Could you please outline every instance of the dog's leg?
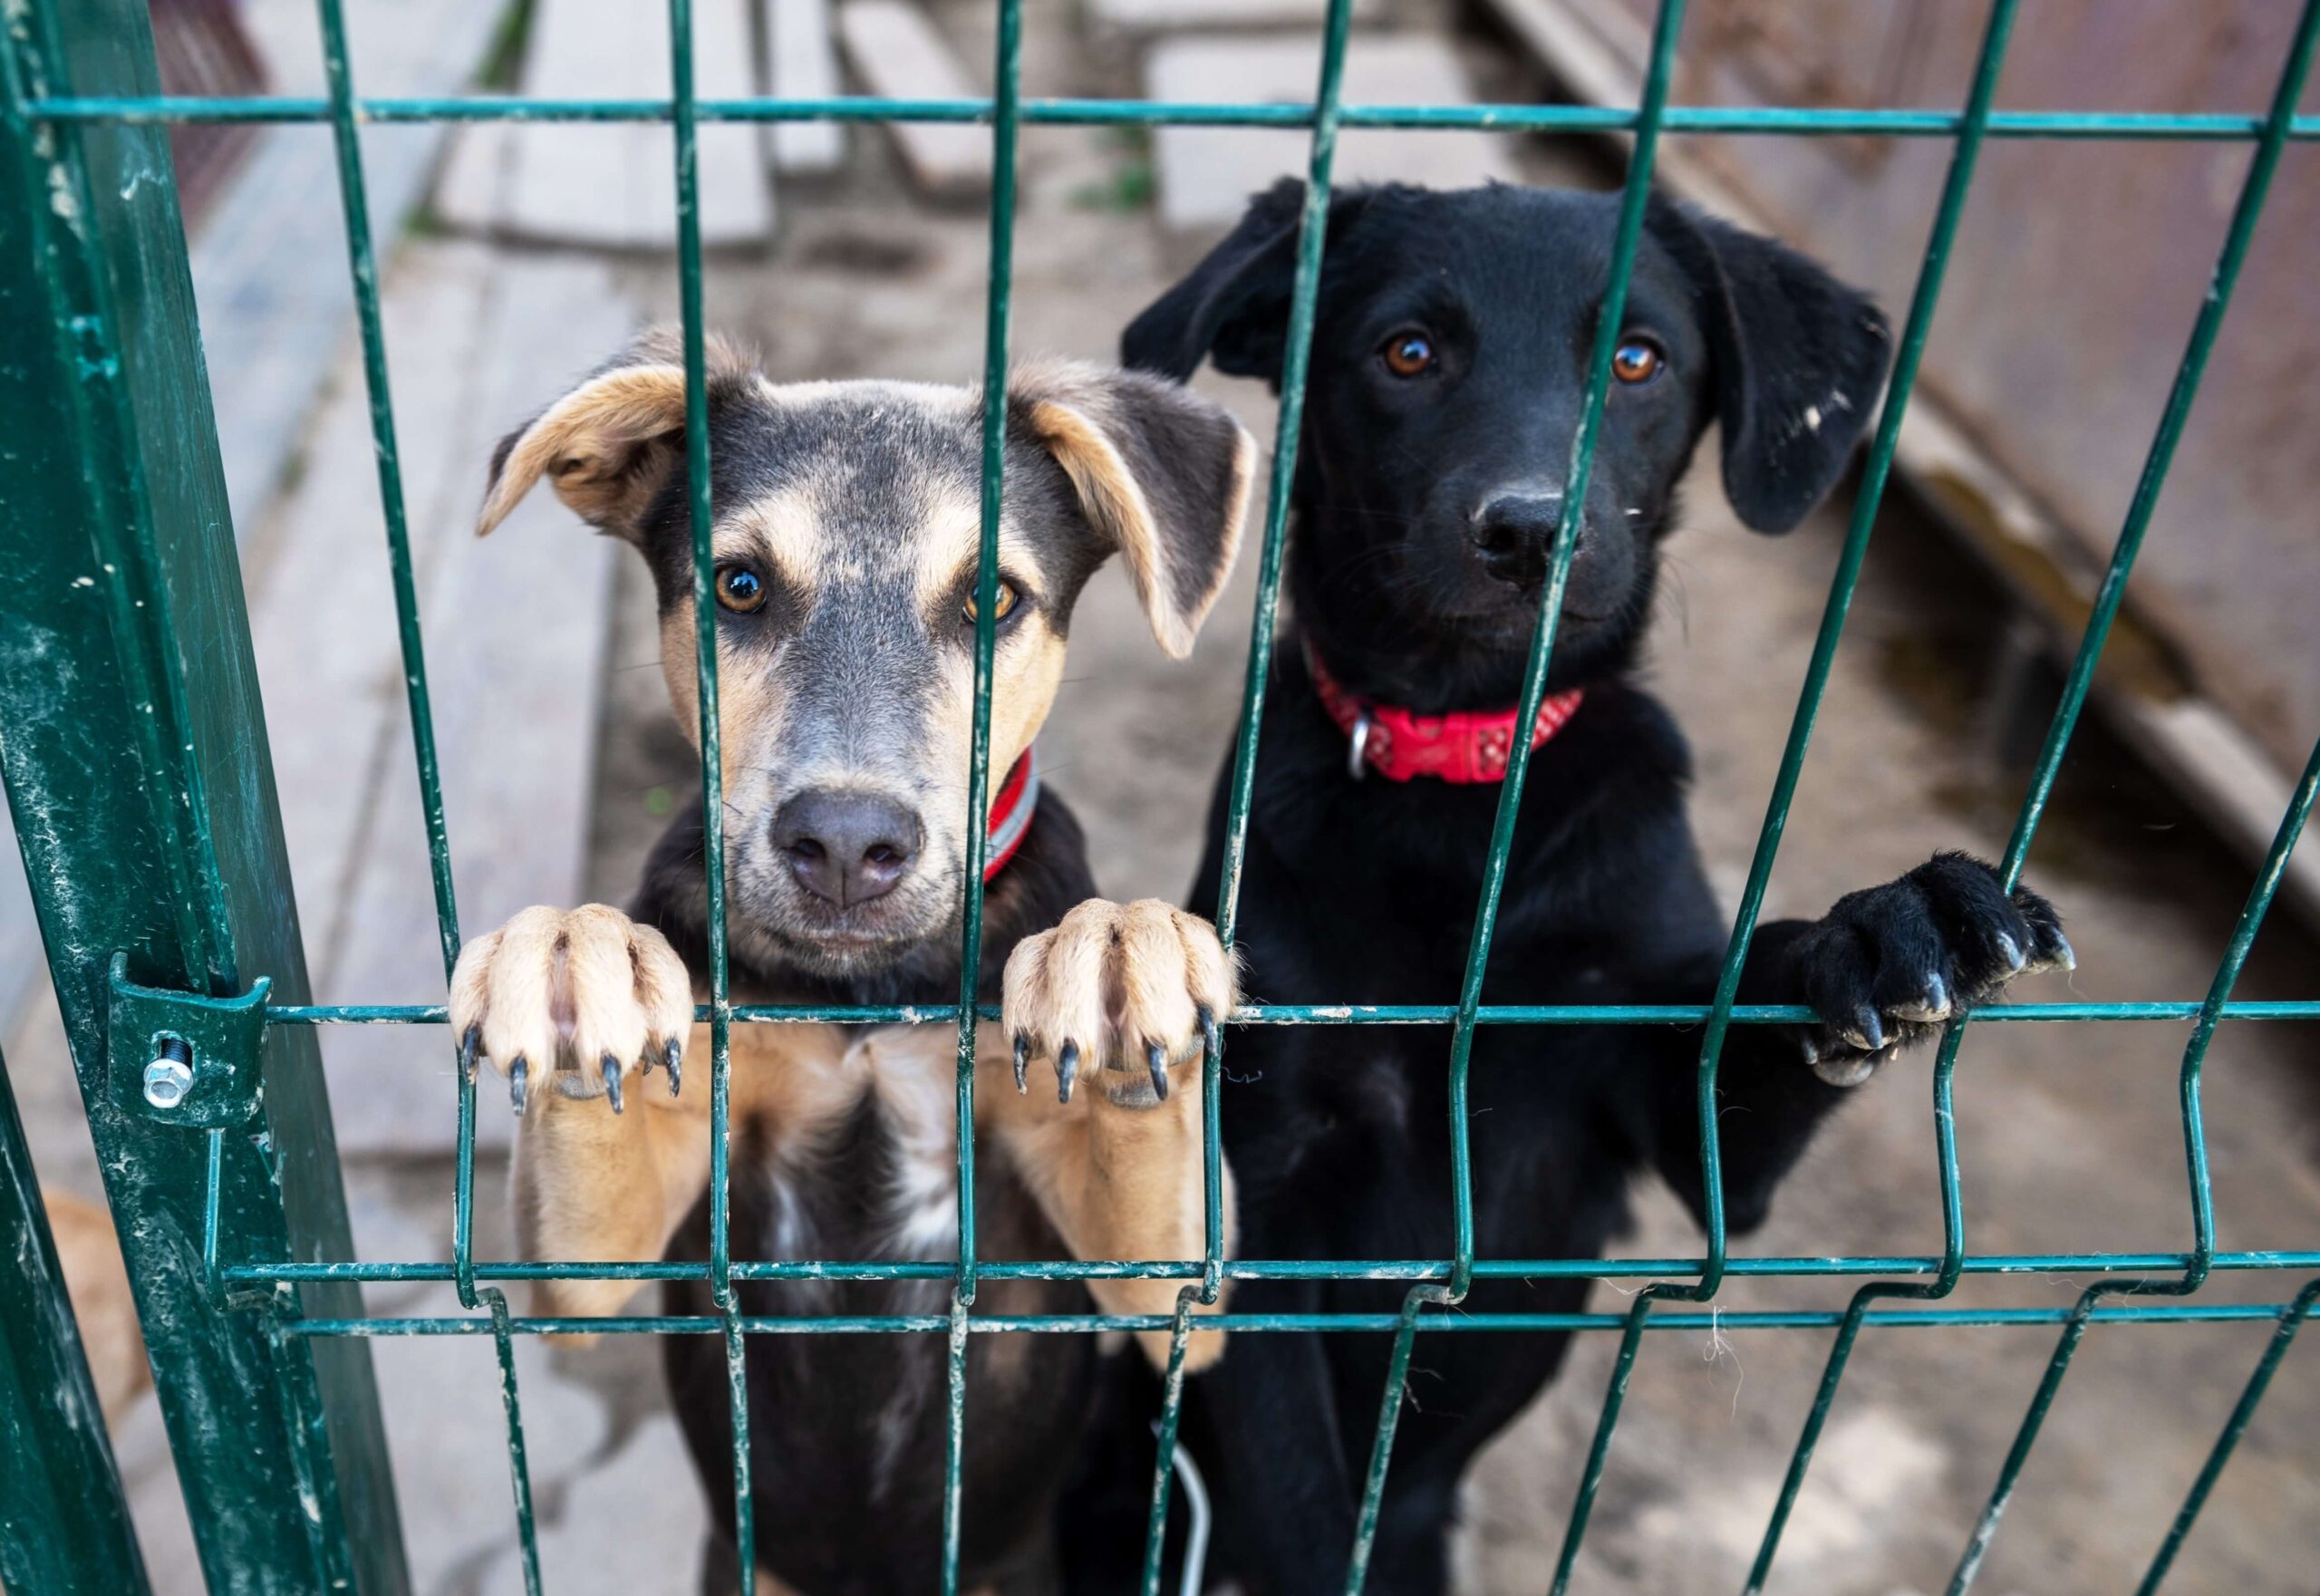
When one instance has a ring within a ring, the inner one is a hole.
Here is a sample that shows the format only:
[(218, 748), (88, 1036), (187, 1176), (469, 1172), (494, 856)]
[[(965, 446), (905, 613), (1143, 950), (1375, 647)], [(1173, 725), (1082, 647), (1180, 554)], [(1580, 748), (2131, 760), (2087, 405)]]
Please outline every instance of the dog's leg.
[[(1847, 895), (1817, 922), (1784, 921), (1761, 925), (1752, 941), (1736, 998), (1744, 1004), (1810, 1004), (1825, 1020), (1813, 1026), (1735, 1026), (1726, 1034), (1717, 1079), (1721, 1157), (1728, 1227), (1737, 1233), (1751, 1229), (1765, 1216), (1774, 1187), (1845, 1090), (1865, 1081), (1899, 1049), (1937, 1035), (1948, 1020), (1998, 996), (2016, 976), (2035, 970), (2074, 967), (2075, 960), (2053, 905), (2025, 886), (2007, 893), (1995, 869), (1963, 855), (1943, 854), (1886, 885)], [(1657, 1050), (1651, 1142), (1660, 1171), (1699, 1217), (1706, 1209), (1695, 1090), (1698, 1032), (1637, 1027), (1656, 1032), (1630, 1042)], [(1715, 960), (1704, 956), (1687, 971), (1661, 972), (1637, 1001), (1698, 1002), (1716, 986)]]
[[(976, 1102), (1074, 1256), (1088, 1261), (1198, 1261), (1204, 1247), (1204, 1112), (1198, 1069), (1206, 1035), (1235, 1001), (1233, 966), (1209, 924), (1154, 899), (1125, 905), (1092, 899), (1071, 911), (1055, 929), (1019, 943), (1004, 972), (1003, 1051), (993, 1035), (991, 1049), (1013, 1071), (1011, 1083), (985, 1069)], [(1122, 1314), (1173, 1314), (1182, 1280), (1110, 1280), (1088, 1282), (1103, 1310)], [(1222, 1354), (1223, 1335), (1211, 1331), (1190, 1338), (1186, 1367), (1197, 1370)], [(1027, 1069), (1034, 1058), (1052, 1062), (1057, 1090), (1033, 1089)], [(1138, 1332), (1155, 1365), (1166, 1361), (1169, 1333)], [(1232, 1244), (1232, 1199), (1229, 1167), (1220, 1195), (1228, 1253)]]
[[(521, 1121), (515, 1162), (516, 1228), (523, 1256), (549, 1262), (656, 1261), (708, 1179), (707, 1082), (679, 1093), (685, 1042), (691, 1031), (692, 987), (683, 965), (661, 933), (601, 904), (569, 911), (528, 908), (500, 929), (467, 944), (453, 977), (450, 1016), (464, 1047), (490, 1059), (507, 1077)], [(604, 1316), (618, 1311), (637, 1289), (633, 1281), (566, 1280), (538, 1282), (538, 1305), (550, 1315)], [(646, 1071), (664, 1069), (665, 1088)]]

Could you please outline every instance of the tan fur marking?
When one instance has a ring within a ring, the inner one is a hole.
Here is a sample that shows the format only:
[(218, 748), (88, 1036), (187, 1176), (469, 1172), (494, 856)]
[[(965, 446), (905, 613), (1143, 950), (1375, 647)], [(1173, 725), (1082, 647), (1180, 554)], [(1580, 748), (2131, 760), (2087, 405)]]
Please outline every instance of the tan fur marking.
[(1149, 625), (1165, 652), (1172, 658), (1187, 658), (1194, 644), (1194, 629), (1177, 613), (1167, 591), (1168, 576), (1158, 530), (1144, 492), (1116, 448), (1095, 423), (1078, 411), (1056, 401), (1041, 401), (1030, 408), (1030, 422), (1074, 484), (1090, 517), (1116, 538), (1145, 607)]
[(657, 476), (633, 469), (638, 450), (682, 428), (684, 418), (684, 375), (682, 367), (654, 364), (620, 368), (585, 383), (553, 405), (518, 438), (488, 491), (478, 517), (477, 535), (487, 535), (504, 520), (543, 474), (549, 476), (559, 499), (594, 524), (641, 510), (641, 500), (657, 488)]
[[(1009, 1088), (992, 1093), (998, 1126), (1015, 1142), (1018, 1166), (1075, 1256), (1095, 1260), (1179, 1261), (1202, 1257), (1204, 1237), (1199, 1007), (1222, 1016), (1236, 1001), (1232, 962), (1208, 924), (1155, 899), (1123, 905), (1093, 899), (1076, 907), (1055, 930), (1024, 940), (1011, 955), (1003, 979), (1002, 1032), (1030, 1039), (1033, 1058), (1053, 1061), (1067, 1040), (1082, 1049), (1082, 1087), (1067, 1105), (1043, 1081), (1020, 1097)], [(1090, 1291), (1108, 1312), (1172, 1314), (1181, 1281), (1091, 1281)], [(1165, 1102), (1121, 1089), (1121, 1077), (1141, 1088), (1149, 1074), (1143, 1049), (1153, 1041), (1165, 1049), (1174, 1085)], [(1223, 1335), (1202, 1333), (1187, 1343), (1188, 1368), (1203, 1368), (1223, 1353)], [(1155, 1364), (1165, 1364), (1169, 1336), (1151, 1330), (1136, 1338)], [(1230, 1251), (1232, 1210), (1229, 1168), (1222, 1195)], [(986, 1099), (979, 1072), (978, 1115)]]
[[(1177, 1261), (1199, 1258), (1204, 1242), (1202, 1105), (1196, 1081), (1198, 1003), (1221, 1012), (1232, 1001), (1230, 965), (1206, 924), (1148, 899), (1127, 907), (1096, 902), (1076, 908), (1061, 928), (1024, 943), (1007, 972), (1007, 1023), (981, 1028), (976, 1108), (979, 1134), (996, 1137), (1073, 1255), (1088, 1260)], [(657, 1260), (707, 1181), (710, 1125), (705, 1079), (672, 1099), (652, 1077), (634, 1083), (626, 1113), (551, 1089), (544, 1066), (518, 1143), (513, 1179), (521, 1255), (562, 1262)], [(556, 1057), (556, 1011), (567, 1010), (572, 1047), (656, 1033), (683, 1013), (692, 997), (664, 940), (602, 904), (566, 913), (534, 908), (470, 945), (454, 979), (453, 1025), (482, 1024), (487, 1047), (530, 1046), (538, 1060)], [(899, 1208), (942, 1222), (955, 1164), (947, 1041), (909, 1027), (878, 1030), (849, 1045), (842, 1031), (821, 1026), (740, 1027), (731, 1040), (730, 1120), (783, 1158), (806, 1151), (869, 1089), (878, 1094), (904, 1153)], [(1107, 1054), (1089, 1043), (1088, 1086), (1066, 1105), (1049, 1091), (1020, 1096), (1012, 1089), (1006, 1038), (1035, 1021), (1046, 1052), (1068, 1023), (1112, 1038)], [(1184, 1078), (1165, 1102), (1130, 1108), (1098, 1088), (1097, 1074), (1113, 1063), (1140, 1073), (1142, 1038), (1162, 1040)], [(540, 1283), (541, 1311), (564, 1317), (616, 1313), (635, 1291), (633, 1282), (566, 1281)], [(1096, 1301), (1109, 1312), (1171, 1313), (1180, 1282), (1092, 1282)], [(1196, 1368), (1221, 1354), (1223, 1336), (1203, 1332), (1187, 1351)], [(1138, 1337), (1156, 1362), (1167, 1356), (1165, 1331)], [(687, 1055), (706, 1059), (707, 1027), (691, 1027)]]
[[(741, 669), (720, 646), (719, 663), (718, 698), (723, 779), (730, 791), (739, 776), (740, 765), (750, 758), (753, 740), (769, 722), (776, 707), (776, 695), (765, 671)], [(688, 597), (661, 618), (661, 663), (677, 726), (696, 750), (700, 746), (697, 636), (692, 602)]]

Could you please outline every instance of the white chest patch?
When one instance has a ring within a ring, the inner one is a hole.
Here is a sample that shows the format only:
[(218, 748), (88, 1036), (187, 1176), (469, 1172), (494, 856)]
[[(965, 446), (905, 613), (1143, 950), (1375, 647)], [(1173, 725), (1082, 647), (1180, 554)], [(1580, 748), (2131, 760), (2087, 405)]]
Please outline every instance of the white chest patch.
[[(955, 1257), (958, 1218), (954, 1033), (943, 1027), (898, 1025), (848, 1038), (833, 1028), (802, 1028), (769, 1038), (746, 1066), (780, 1072), (780, 1084), (768, 1094), (759, 1129), (770, 1153), (776, 1243), (786, 1254), (834, 1238), (809, 1239), (798, 1233), (797, 1181), (848, 1177), (825, 1162), (846, 1121), (870, 1100), (890, 1155), (885, 1190), (875, 1205), (881, 1234), (865, 1238), (889, 1254), (914, 1258)], [(746, 1067), (737, 1048), (735, 1068)]]

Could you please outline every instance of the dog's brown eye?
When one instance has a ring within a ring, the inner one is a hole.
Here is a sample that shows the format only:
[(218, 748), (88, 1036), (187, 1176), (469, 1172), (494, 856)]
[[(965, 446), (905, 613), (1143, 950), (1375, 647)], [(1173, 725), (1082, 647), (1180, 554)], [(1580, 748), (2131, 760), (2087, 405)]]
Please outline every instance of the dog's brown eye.
[(763, 580), (752, 570), (740, 566), (719, 570), (714, 583), (719, 605), (727, 610), (742, 614), (752, 613), (762, 607), (768, 596)]
[[(1019, 596), (1018, 590), (1010, 583), (1002, 581), (997, 585), (994, 613), (995, 620), (1004, 620), (1016, 605)], [(975, 595), (971, 590), (962, 605), (964, 617), (972, 624), (977, 618), (978, 611)]]
[(1421, 375), (1434, 367), (1437, 361), (1436, 352), (1430, 339), (1419, 333), (1400, 333), (1388, 339), (1381, 350), (1381, 357), (1390, 372), (1398, 377), (1410, 378)]
[(1630, 336), (1623, 340), (1613, 353), (1612, 372), (1622, 383), (1633, 385), (1649, 382), (1660, 372), (1665, 364), (1665, 353), (1656, 343), (1647, 338)]

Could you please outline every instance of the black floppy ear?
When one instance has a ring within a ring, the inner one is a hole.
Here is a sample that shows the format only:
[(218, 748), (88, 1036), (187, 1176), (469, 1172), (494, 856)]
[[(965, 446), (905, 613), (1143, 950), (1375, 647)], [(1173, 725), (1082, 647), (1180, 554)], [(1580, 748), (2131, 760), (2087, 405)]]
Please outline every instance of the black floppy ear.
[[(1284, 179), (1254, 197), (1240, 223), (1188, 275), (1138, 315), (1122, 334), (1122, 364), (1184, 382), (1211, 356), (1220, 372), (1260, 378), (1279, 385), (1306, 185), (1300, 179)], [(1364, 199), (1358, 189), (1333, 194), (1329, 215), (1332, 239)]]
[(1222, 405), (1149, 373), (1069, 363), (1042, 363), (1014, 372), (1009, 386), (1010, 417), (1064, 469), (1090, 528), (1126, 561), (1155, 636), (1172, 658), (1188, 655), (1196, 633), (1223, 586), (1239, 547), (1256, 453), (1254, 440)]
[(1866, 427), (1890, 359), (1892, 337), (1885, 316), (1865, 295), (1840, 282), (1809, 256), (1688, 208), (1655, 200), (1648, 217), (1651, 231), (1690, 276), (1715, 365), (1715, 400), (1722, 434), (1723, 471), (1727, 497), (1745, 524), (1763, 533), (1792, 529), (1835, 484)]

